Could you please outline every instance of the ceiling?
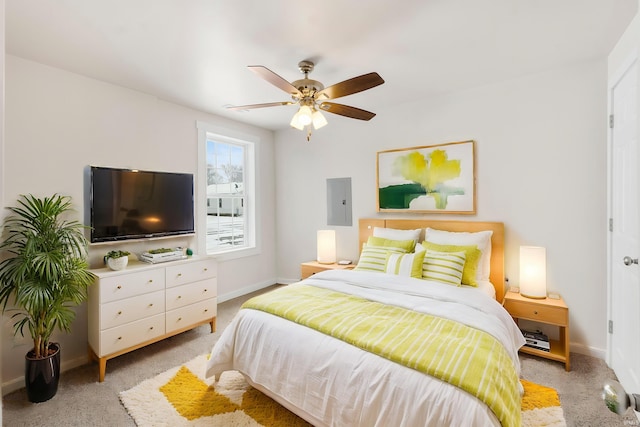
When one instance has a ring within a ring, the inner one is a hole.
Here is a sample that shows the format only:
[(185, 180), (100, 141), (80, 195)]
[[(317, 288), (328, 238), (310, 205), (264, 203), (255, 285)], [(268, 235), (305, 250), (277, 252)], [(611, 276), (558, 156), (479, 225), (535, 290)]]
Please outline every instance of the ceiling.
[[(310, 77), (327, 86), (375, 70), (386, 80), (384, 85), (343, 98), (338, 102), (374, 112), (446, 92), (482, 85), (581, 61), (606, 56), (637, 11), (638, 0), (370, 0), (366, 1), (330, 0), (317, 1), (267, 0), (10, 0), (6, 2), (6, 49), (7, 53), (149, 94), (164, 100), (274, 130), (287, 128), (296, 106), (283, 106), (242, 112), (227, 110), (226, 106), (291, 100), (288, 95), (246, 69), (247, 65), (264, 65), (290, 82), (302, 78), (296, 64), (305, 58), (317, 64)], [(352, 120), (327, 113), (327, 120)]]

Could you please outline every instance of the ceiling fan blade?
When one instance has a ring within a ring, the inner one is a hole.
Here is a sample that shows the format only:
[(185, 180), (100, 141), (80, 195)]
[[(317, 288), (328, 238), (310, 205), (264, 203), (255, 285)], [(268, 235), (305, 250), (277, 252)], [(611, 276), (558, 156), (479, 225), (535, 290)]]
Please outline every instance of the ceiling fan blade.
[(259, 76), (273, 85), (288, 93), (293, 96), (297, 95), (301, 95), (300, 91), (290, 83), (286, 80), (272, 71), (267, 68), (263, 66), (248, 66), (248, 68)]
[(384, 80), (375, 72), (374, 72), (352, 78), (328, 87), (320, 91), (316, 95), (316, 99), (334, 99), (360, 92), (377, 86), (384, 83)]
[(373, 118), (376, 114), (368, 111), (346, 105), (328, 102), (324, 102), (319, 105), (321, 110), (332, 113), (356, 119), (363, 120), (367, 121)]
[(294, 104), (294, 102), (286, 101), (282, 101), (284, 102), (274, 102), (268, 103), (256, 104), (237, 106), (230, 106), (226, 107), (227, 109), (234, 110), (243, 110), (259, 108), (278, 106), (289, 105)]

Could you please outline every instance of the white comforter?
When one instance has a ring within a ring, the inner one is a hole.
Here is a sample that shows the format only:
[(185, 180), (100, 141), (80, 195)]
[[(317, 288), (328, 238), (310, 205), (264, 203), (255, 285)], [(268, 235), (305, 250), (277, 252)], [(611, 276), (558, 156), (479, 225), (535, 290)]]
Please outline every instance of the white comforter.
[[(250, 383), (316, 426), (496, 426), (500, 423), (486, 405), (475, 397), (449, 384), (355, 347), (306, 327), (257, 310), (245, 309), (239, 312), (213, 347), (206, 371), (207, 376), (216, 376), (227, 370), (238, 370), (246, 376)], [(327, 288), (455, 320), (488, 332), (502, 343), (511, 357), (519, 376), (520, 368), (517, 351), (524, 343), (524, 339), (512, 319), (499, 303), (476, 289), (458, 288), (433, 282), (380, 273), (334, 270), (316, 274), (300, 283)]]

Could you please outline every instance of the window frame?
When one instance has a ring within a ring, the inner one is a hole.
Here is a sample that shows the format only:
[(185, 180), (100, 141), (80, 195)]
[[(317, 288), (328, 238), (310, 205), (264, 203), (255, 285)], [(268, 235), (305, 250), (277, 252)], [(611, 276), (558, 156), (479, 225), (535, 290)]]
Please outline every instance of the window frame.
[[(257, 162), (259, 146), (257, 137), (217, 126), (205, 122), (197, 121), (196, 125), (198, 132), (198, 160), (196, 214), (196, 228), (198, 253), (215, 257), (221, 260), (233, 259), (256, 255), (260, 253), (260, 238), (258, 218), (259, 201), (257, 187), (259, 171)], [(207, 141), (212, 139), (219, 142), (243, 146), (245, 150), (244, 180), (245, 186), (244, 190), (246, 205), (244, 209), (244, 215), (246, 235), (244, 237), (245, 245), (241, 247), (234, 247), (221, 251), (208, 251), (206, 242), (207, 232)]]

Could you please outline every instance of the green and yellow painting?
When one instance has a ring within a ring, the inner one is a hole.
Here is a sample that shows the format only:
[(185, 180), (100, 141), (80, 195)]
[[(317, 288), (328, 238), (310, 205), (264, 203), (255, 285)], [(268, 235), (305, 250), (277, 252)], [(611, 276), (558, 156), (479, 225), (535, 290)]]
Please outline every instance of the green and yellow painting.
[(457, 212), (473, 212), (474, 208), (473, 192), (474, 176), (473, 165), (474, 141), (398, 150), (378, 152), (378, 196), (379, 210), (399, 210)]

